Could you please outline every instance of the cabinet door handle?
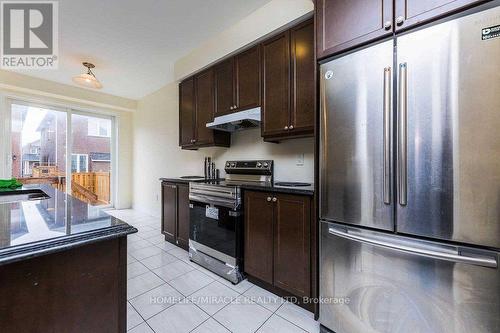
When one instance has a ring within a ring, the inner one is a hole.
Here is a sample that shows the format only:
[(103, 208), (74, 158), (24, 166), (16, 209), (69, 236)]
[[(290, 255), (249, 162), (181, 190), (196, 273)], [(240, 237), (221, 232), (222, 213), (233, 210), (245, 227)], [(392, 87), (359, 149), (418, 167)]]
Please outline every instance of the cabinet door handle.
[(271, 197), (267, 197), (267, 201), (269, 202), (273, 199)]
[(272, 202), (277, 202), (277, 198), (275, 197), (273, 197), (272, 200)]
[(285, 125), (284, 130), (288, 130), (289, 128), (290, 127), (286, 126)]
[(396, 19), (396, 24), (399, 26), (403, 25), (404, 21), (404, 18), (402, 16), (398, 16)]
[(392, 26), (392, 22), (388, 20), (389, 21), (385, 21), (384, 26), (385, 30), (390, 30)]
[(230, 110), (233, 110), (233, 106), (230, 106)]
[(291, 124), (289, 127), (289, 130), (293, 130), (294, 128), (293, 124), (292, 126)]

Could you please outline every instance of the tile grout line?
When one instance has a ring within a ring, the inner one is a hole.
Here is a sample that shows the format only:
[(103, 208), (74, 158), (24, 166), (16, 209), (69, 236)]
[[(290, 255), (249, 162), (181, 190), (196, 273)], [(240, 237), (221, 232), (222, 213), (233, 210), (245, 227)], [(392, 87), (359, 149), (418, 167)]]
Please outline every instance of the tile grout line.
[[(178, 278), (195, 270), (196, 270), (199, 272), (212, 279), (213, 281), (206, 285), (196, 290), (187, 296), (184, 297), (186, 298), (190, 296), (200, 290), (206, 287), (216, 281), (217, 280), (213, 279), (199, 270), (193, 267), (193, 270), (192, 270), (181, 275), (171, 280), (169, 281), (171, 281)], [(183, 295), (181, 291), (177, 289), (172, 285), (168, 282), (165, 282), (168, 284), (173, 288), (179, 292), (179, 293)], [(202, 308), (201, 310), (203, 310)]]
[[(290, 323), (299, 328), (305, 332), (309, 332), (308, 333), (311, 331), (305, 329), (293, 322), (285, 318), (279, 314), (278, 313), (274, 313), (277, 314), (275, 315), (286, 321)], [(291, 304), (293, 304), (292, 302)], [(280, 307), (281, 309), (281, 306)]]
[[(148, 320), (163, 312), (171, 307), (176, 305), (184, 301), (192, 304), (208, 316), (208, 318), (189, 331), (192, 332), (205, 323), (210, 319), (212, 319), (227, 330), (231, 332), (231, 330), (218, 321), (214, 316), (234, 302), (230, 302), (226, 304), (212, 315), (207, 312), (196, 304), (190, 301), (189, 298), (195, 293), (204, 288), (217, 282), (237, 293), (239, 298), (241, 296), (253, 304), (255, 304), (272, 313), (254, 332), (256, 332), (260, 329), (275, 315), (301, 330), (305, 332), (310, 332), (300, 326), (276, 313), (282, 308), (286, 301), (283, 301), (276, 310), (272, 311), (260, 304), (254, 301), (248, 296), (244, 294), (257, 285), (252, 285), (247, 289), (240, 292), (226, 285), (222, 282), (224, 278), (217, 279), (207, 274), (198, 268), (191, 265), (192, 261), (187, 262), (187, 261), (169, 252), (173, 250), (179, 250), (175, 247), (169, 250), (165, 250), (161, 247), (162, 243), (151, 243), (148, 239), (137, 235), (137, 237), (142, 238), (138, 241), (144, 240), (154, 246), (159, 248), (164, 252), (176, 258), (177, 260), (153, 269), (158, 269), (169, 265), (178, 261), (181, 261), (191, 266), (192, 270), (186, 272), (168, 281), (165, 280), (151, 269), (142, 263), (142, 260), (144, 260), (154, 256), (160, 255), (161, 253), (139, 259), (130, 254), (132, 258), (133, 258), (142, 265), (149, 271), (139, 275), (138, 276), (151, 272), (165, 283), (150, 289), (134, 297), (131, 300), (136, 298), (154, 289), (166, 284), (172, 288), (183, 297), (180, 301), (157, 313), (148, 319)], [(193, 271), (195, 270), (214, 280), (208, 284), (200, 288), (185, 296), (179, 290), (169, 283), (169, 282)], [(154, 330), (144, 318), (131, 303), (128, 299), (127, 301), (151, 330), (155, 332)], [(142, 324), (142, 323), (131, 328), (132, 329)], [(151, 247), (150, 245), (143, 248)], [(277, 296), (282, 300), (282, 297)], [(154, 236), (149, 237), (153, 238)]]

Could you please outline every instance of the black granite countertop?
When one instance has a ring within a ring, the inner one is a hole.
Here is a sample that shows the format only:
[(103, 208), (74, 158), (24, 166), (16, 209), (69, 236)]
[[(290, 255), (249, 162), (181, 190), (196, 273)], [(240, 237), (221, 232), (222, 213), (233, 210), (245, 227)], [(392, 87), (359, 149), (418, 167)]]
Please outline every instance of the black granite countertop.
[[(277, 181), (272, 183), (255, 183), (251, 182), (241, 183), (238, 185), (244, 190), (255, 190), (272, 192), (277, 193), (281, 193), (303, 195), (307, 195), (311, 196), (314, 195), (314, 184), (307, 186), (280, 186), (275, 184), (281, 182)], [(160, 178), (161, 182), (162, 181), (173, 183), (183, 183), (187, 184), (194, 181), (197, 182), (205, 181), (204, 178), (195, 179), (179, 178)], [(219, 183), (225, 182), (223, 178), (218, 180), (212, 180), (212, 182)]]
[(260, 183), (252, 184), (246, 183), (241, 185), (242, 190), (252, 190), (267, 191), (275, 193), (295, 194), (300, 195), (307, 195), (311, 196), (314, 195), (314, 184), (307, 186), (279, 186), (275, 184), (280, 182), (276, 182), (272, 183)]
[(2, 196), (0, 195), (0, 265), (54, 252), (60, 251), (102, 240), (120, 237), (137, 232), (135, 228), (120, 220), (108, 214), (98, 207), (92, 206), (77, 199), (48, 185), (30, 185), (14, 190), (0, 189), (0, 194), (19, 194), (27, 190), (34, 190), (39, 189), (46, 193), (50, 198), (45, 199), (2, 203)]
[(205, 178), (202, 176), (194, 176), (200, 178), (182, 178), (178, 177), (168, 178), (160, 178), (160, 181), (165, 182), (178, 183), (187, 184), (194, 181), (194, 182), (205, 181)]

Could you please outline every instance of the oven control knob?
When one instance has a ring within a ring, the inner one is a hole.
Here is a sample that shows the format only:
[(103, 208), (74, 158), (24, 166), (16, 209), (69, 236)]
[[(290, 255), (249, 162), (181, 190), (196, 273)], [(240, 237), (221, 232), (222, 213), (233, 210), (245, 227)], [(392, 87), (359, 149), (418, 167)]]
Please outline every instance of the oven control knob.
[(231, 163), (231, 167), (234, 167), (232, 168), (236, 167), (236, 164), (235, 163)]
[(230, 163), (228, 161), (226, 164), (226, 167), (230, 167)]
[(266, 168), (270, 165), (266, 162), (263, 164), (264, 168)]
[(262, 163), (258, 162), (257, 163), (257, 167), (260, 167), (258, 168), (262, 167)]

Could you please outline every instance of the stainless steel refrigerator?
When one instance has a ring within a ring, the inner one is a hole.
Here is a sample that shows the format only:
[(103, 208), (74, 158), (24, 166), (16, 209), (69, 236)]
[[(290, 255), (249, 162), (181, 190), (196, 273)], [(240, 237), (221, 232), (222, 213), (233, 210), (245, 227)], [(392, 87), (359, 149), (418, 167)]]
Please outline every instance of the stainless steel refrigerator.
[(321, 65), (320, 213), (321, 222), (320, 267), (320, 323), (336, 333), (368, 332), (475, 332), (500, 332), (500, 157), (500, 8), (489, 5), (471, 13), (400, 36), (334, 59)]

